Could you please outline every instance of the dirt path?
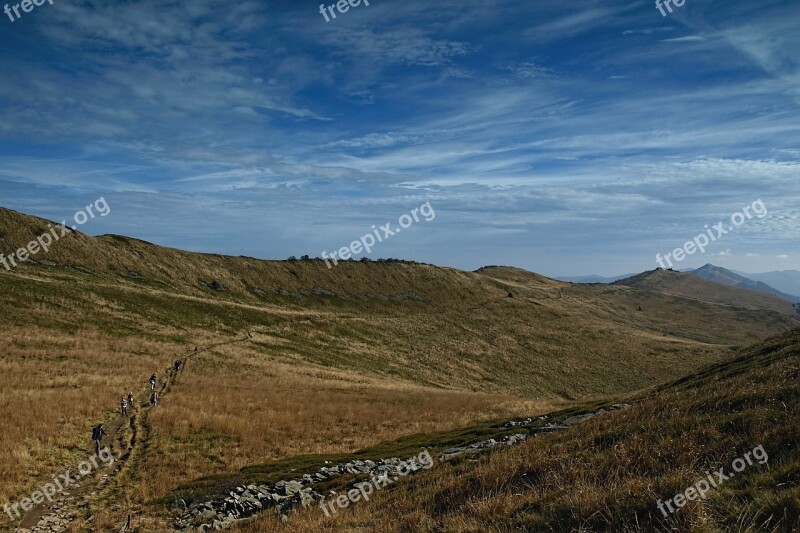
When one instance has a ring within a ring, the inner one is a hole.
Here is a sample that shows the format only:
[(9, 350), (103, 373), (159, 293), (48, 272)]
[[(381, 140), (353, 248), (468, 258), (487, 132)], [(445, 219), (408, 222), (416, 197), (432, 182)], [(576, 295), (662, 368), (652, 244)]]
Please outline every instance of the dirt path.
[[(131, 458), (146, 451), (151, 430), (148, 420), (151, 411), (150, 402), (151, 390), (148, 386), (139, 390), (134, 397), (134, 406), (129, 406), (128, 417), (118, 416), (104, 427), (108, 435), (101, 444), (101, 448), (108, 447), (115, 458), (109, 465), (97, 460), (99, 467), (84, 477), (70, 470), (70, 476), (77, 481), (58, 493), (50, 503), (46, 501), (30, 510), (23, 517), (14, 533), (59, 533), (68, 531), (78, 523), (86, 522), (91, 523), (93, 516), (91, 502), (112, 490), (122, 474), (130, 469)], [(181, 365), (177, 372), (172, 365), (158, 376), (159, 401), (163, 400), (192, 357), (218, 347), (252, 340), (254, 333), (267, 333), (271, 330), (297, 323), (351, 319), (356, 317), (306, 316), (293, 318), (260, 328), (247, 328), (242, 337), (212, 344), (180, 357)], [(87, 452), (87, 459), (92, 456), (93, 450)], [(121, 531), (126, 529), (120, 524)]]
[[(71, 472), (71, 477), (77, 481), (57, 494), (51, 502), (42, 503), (25, 514), (15, 532), (20, 533), (58, 533), (67, 531), (73, 522), (80, 520), (91, 522), (93, 515), (90, 502), (94, 498), (111, 489), (113, 482), (126, 468), (133, 454), (146, 443), (149, 437), (150, 427), (147, 420), (152, 409), (150, 402), (151, 391), (149, 386), (138, 391), (134, 398), (134, 406), (129, 407), (128, 416), (118, 416), (104, 427), (109, 436), (104, 439), (101, 446), (109, 448), (115, 459), (113, 463), (108, 463), (98, 460), (98, 468), (85, 476)], [(252, 337), (249, 329), (243, 338), (212, 344), (202, 349), (194, 350), (180, 358), (180, 371), (171, 366), (158, 376), (160, 384), (157, 388), (160, 400), (167, 395), (171, 387), (184, 370), (189, 360), (196, 355), (206, 352), (220, 346), (247, 341)]]

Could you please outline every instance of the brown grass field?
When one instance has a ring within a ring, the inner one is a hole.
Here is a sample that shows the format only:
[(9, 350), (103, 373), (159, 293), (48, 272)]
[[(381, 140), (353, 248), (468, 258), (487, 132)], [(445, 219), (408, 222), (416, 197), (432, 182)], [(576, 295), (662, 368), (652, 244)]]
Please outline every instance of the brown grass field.
[[(147, 411), (113, 441), (115, 454), (122, 457), (132, 442), (137, 444), (109, 488), (89, 498), (95, 530), (117, 530), (131, 512), (144, 532), (166, 530), (171, 522), (162, 505), (183, 486), (204, 477), (229, 474), (245, 467), (311, 454), (345, 454), (409, 435), (450, 431), (487, 421), (542, 414), (595, 399), (632, 394), (732, 357), (737, 347), (781, 333), (796, 324), (789, 310), (769, 307), (756, 297), (740, 306), (720, 302), (722, 287), (708, 282), (702, 298), (620, 286), (570, 285), (516, 269), (488, 268), (474, 273), (404, 262), (372, 263), (345, 262), (330, 271), (319, 261), (274, 262), (187, 253), (120, 237), (93, 238), (75, 233), (41, 258), (53, 263), (27, 263), (10, 272), (0, 269), (0, 366), (4, 379), (0, 380), (0, 503), (16, 501), (91, 453), (90, 428), (97, 423), (118, 421), (117, 405), (126, 392), (144, 393), (148, 376), (156, 371), (162, 379), (174, 360), (201, 348), (187, 363), (157, 409)], [(453, 485), (453, 506), (469, 505), (455, 516), (423, 506), (394, 522), (376, 502), (338, 519), (343, 528), (362, 520), (434, 529), (467, 531), (487, 516), (504, 517), (513, 498), (459, 499), (457, 485), (470, 477), (456, 469), (445, 486)], [(0, 252), (20, 247), (45, 226), (43, 221), (0, 209)], [(579, 453), (566, 435), (547, 447), (556, 459)], [(294, 531), (332, 528), (310, 515), (299, 515)], [(511, 459), (482, 459), (481, 470)], [(567, 471), (553, 482), (575, 482)], [(527, 446), (507, 455), (534, 453)], [(256, 527), (280, 527), (264, 519)], [(75, 531), (85, 531), (86, 523), (76, 522)]]
[[(517, 447), (472, 460), (443, 465), (379, 492), (370, 499), (329, 517), (316, 507), (306, 508), (293, 516), (289, 527), (268, 513), (235, 529), (247, 533), (293, 531), (322, 532), (344, 531), (429, 532), (582, 531), (637, 532), (794, 532), (800, 530), (800, 383), (800, 329), (740, 353), (735, 358), (695, 376), (644, 394), (632, 408), (595, 419), (563, 433), (533, 438)], [(761, 445), (767, 456), (709, 491), (706, 499), (696, 499), (666, 517), (656, 507), (724, 466), (725, 475), (734, 473), (733, 462)]]

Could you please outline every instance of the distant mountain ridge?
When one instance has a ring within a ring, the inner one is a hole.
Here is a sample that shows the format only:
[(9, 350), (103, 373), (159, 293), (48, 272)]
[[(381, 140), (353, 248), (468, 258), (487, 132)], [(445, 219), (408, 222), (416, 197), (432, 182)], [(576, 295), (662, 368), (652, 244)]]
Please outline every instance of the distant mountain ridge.
[(799, 317), (797, 310), (791, 302), (774, 294), (762, 292), (709, 280), (697, 275), (669, 270), (657, 269), (652, 271), (648, 271), (616, 282), (610, 285), (619, 285), (698, 300), (719, 305), (726, 305), (748, 309), (771, 309), (785, 315)]
[(793, 303), (800, 303), (800, 297), (790, 294), (785, 293), (761, 281), (745, 277), (727, 269), (710, 264), (707, 264), (700, 268), (687, 273), (712, 281), (726, 285), (742, 288), (765, 293), (773, 294)]
[(734, 272), (747, 278), (757, 281), (761, 281), (782, 292), (794, 295), (800, 295), (800, 271), (794, 270), (776, 271), (753, 274), (742, 272), (734, 270)]
[(554, 278), (564, 282), (581, 283), (599, 283), (608, 284), (634, 276), (637, 273), (631, 273), (623, 275), (607, 277), (596, 275), (569, 277), (558, 276)]
[[(800, 279), (800, 271), (780, 271), (757, 274), (751, 274), (743, 272), (730, 270), (710, 264), (697, 269), (681, 269), (676, 272), (691, 274), (704, 279), (722, 284), (765, 293), (773, 294), (793, 303), (800, 303)], [(564, 282), (613, 284), (619, 281), (635, 277), (640, 274), (632, 273), (626, 275), (606, 277), (597, 275), (566, 277), (554, 277)]]

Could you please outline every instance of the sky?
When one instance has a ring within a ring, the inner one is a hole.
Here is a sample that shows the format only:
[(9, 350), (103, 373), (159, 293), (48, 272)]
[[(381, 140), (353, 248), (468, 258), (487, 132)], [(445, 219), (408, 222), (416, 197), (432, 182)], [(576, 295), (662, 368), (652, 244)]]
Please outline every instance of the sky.
[[(552, 276), (615, 275), (657, 268), (656, 254), (666, 255), (720, 222), (761, 200), (767, 214), (750, 218), (674, 266), (683, 269), (711, 263), (748, 272), (800, 269), (800, 31), (800, 3), (795, 0), (725, 1), (688, 0), (660, 11), (652, 1), (458, 0), (370, 0), (333, 17), (318, 1), (117, 1), (40, 0), (44, 5), (0, 15), (0, 206), (61, 222), (100, 197), (111, 207), (108, 215), (91, 219), (78, 229), (90, 235), (115, 233), (186, 250), (273, 259), (334, 252), (389, 222), (395, 234), (375, 244), (368, 258), (401, 258), (470, 270), (486, 265), (512, 265)], [(400, 217), (429, 202), (435, 218), (422, 218), (396, 233)]]

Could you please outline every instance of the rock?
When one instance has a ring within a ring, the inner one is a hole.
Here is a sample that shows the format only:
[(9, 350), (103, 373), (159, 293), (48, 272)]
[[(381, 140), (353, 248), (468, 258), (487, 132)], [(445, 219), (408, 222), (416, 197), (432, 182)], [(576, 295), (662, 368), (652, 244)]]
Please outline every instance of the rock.
[(303, 489), (299, 494), (300, 499), (300, 503), (302, 507), (307, 507), (314, 504), (316, 499), (312, 490), (310, 489)]
[(303, 485), (302, 480), (297, 479), (288, 482), (286, 486), (287, 494), (296, 494), (303, 489)]
[(587, 413), (589, 414), (576, 415), (568, 418), (562, 422), (562, 425), (567, 426), (571, 426), (587, 420), (595, 416), (593, 413)]
[(506, 442), (508, 443), (506, 444), (512, 445), (517, 444), (523, 441), (527, 438), (527, 435), (523, 434), (516, 434), (508, 437)]
[[(418, 462), (418, 457), (405, 458), (391, 457), (377, 460), (358, 460), (332, 465), (328, 462), (312, 474), (303, 474), (299, 479), (281, 480), (273, 486), (266, 485), (238, 487), (219, 500), (192, 505), (188, 512), (183, 513), (176, 521), (179, 528), (188, 523), (206, 522), (199, 527), (203, 531), (227, 527), (242, 519), (247, 518), (269, 507), (273, 507), (283, 523), (288, 520), (288, 512), (297, 507), (308, 507), (325, 498), (310, 486), (329, 480), (334, 476), (345, 473), (358, 474), (360, 479), (344, 490), (370, 490), (365, 487), (372, 483), (364, 480), (364, 473), (374, 477), (388, 476), (393, 477), (414, 473), (429, 467)], [(531, 435), (563, 430), (608, 411), (602, 408), (595, 412), (573, 415), (559, 424), (550, 422), (542, 427), (531, 427), (519, 433), (468, 443), (441, 451), (439, 460), (448, 460), (468, 455), (472, 456), (484, 453), (500, 445), (515, 445), (525, 441)], [(540, 417), (508, 422), (502, 427), (515, 427), (528, 426), (547, 419), (546, 415)], [(627, 404), (614, 404), (609, 411), (628, 408)], [(330, 498), (337, 498), (337, 491), (330, 490)]]
[(203, 518), (208, 519), (216, 518), (217, 517), (217, 513), (211, 509), (204, 509), (200, 514)]
[(288, 501), (291, 497), (287, 495), (283, 494), (274, 493), (270, 495), (270, 498), (280, 506), (283, 503)]

